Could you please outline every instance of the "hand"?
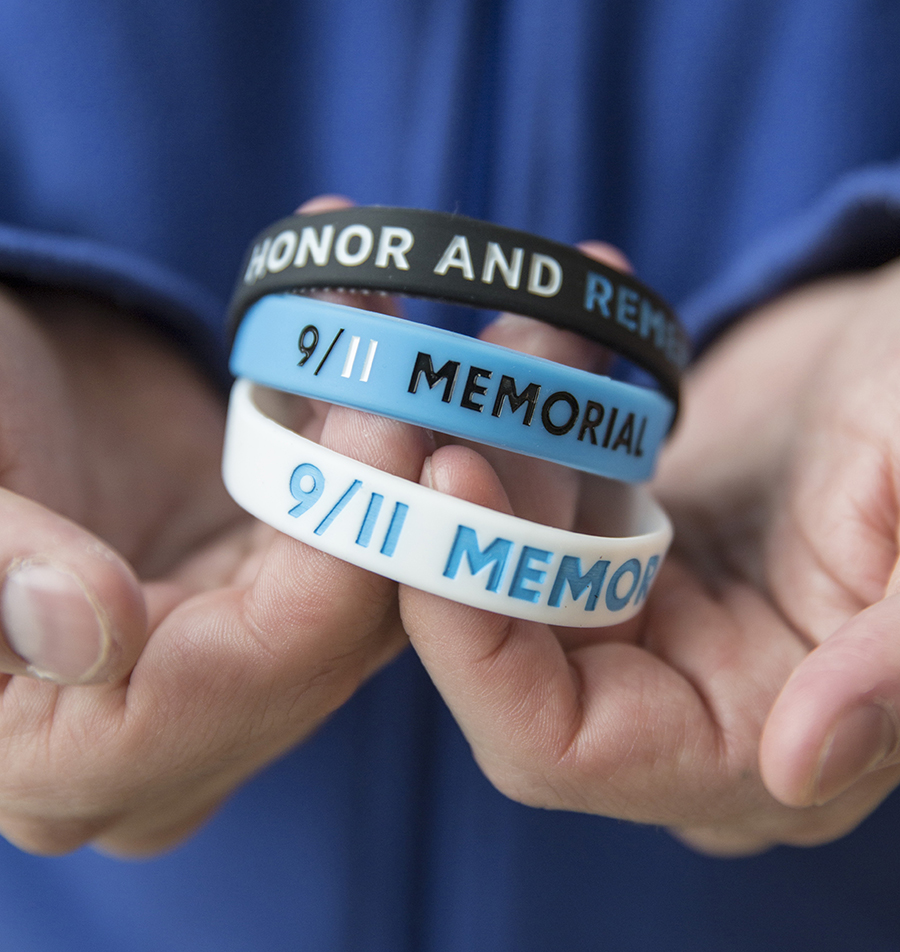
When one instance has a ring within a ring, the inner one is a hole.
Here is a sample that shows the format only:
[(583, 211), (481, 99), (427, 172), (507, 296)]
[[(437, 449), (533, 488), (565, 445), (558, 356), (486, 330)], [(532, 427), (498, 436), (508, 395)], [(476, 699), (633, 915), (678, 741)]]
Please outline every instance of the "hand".
[[(686, 382), (682, 417), (653, 488), (676, 522), (676, 543), (641, 616), (621, 626), (591, 630), (556, 629), (490, 614), (401, 588), (401, 612), (412, 642), (466, 734), (485, 773), (506, 795), (532, 805), (585, 811), (667, 826), (698, 849), (721, 854), (751, 853), (777, 843), (816, 844), (842, 836), (867, 815), (899, 781), (900, 650), (897, 556), (900, 443), (900, 265), (867, 274), (828, 281), (800, 290), (746, 318), (705, 355)], [(424, 476), (436, 489), (532, 519), (589, 532), (591, 479), (542, 463), (447, 445), (435, 451)], [(493, 333), (516, 347), (518, 321), (508, 317)], [(568, 362), (579, 358), (578, 347), (570, 342)]]
[[(239, 512), (226, 495), (219, 475), (225, 403), (191, 363), (138, 319), (97, 301), (58, 292), (0, 296), (0, 622), (5, 637), (0, 646), (0, 832), (27, 850), (58, 853), (91, 841), (110, 852), (137, 853), (158, 850), (187, 834), (240, 782), (305, 736), (407, 642), (398, 619), (396, 586), (276, 533)], [(293, 405), (297, 430), (357, 459), (415, 480), (433, 446), (423, 431), (369, 415), (297, 399)]]

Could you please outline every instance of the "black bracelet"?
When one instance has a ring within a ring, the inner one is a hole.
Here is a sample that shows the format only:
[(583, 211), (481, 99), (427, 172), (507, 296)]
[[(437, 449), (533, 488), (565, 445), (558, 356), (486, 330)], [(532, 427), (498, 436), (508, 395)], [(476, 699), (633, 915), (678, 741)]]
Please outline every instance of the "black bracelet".
[(229, 326), (233, 334), (250, 304), (272, 292), (325, 288), (362, 290), (429, 298), (529, 316), (581, 334), (609, 348), (650, 373), (677, 404), (680, 376), (689, 359), (690, 341), (676, 316), (660, 297), (630, 275), (601, 264), (576, 249), (523, 232), (461, 216), (413, 209), (372, 206), (341, 209), (317, 214), (289, 216), (266, 228), (253, 242), (245, 258), (229, 311)]

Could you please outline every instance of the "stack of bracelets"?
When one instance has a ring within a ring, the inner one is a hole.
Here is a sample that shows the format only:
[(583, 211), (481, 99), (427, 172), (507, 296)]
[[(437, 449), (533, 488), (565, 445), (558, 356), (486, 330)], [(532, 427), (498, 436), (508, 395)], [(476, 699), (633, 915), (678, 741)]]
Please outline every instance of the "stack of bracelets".
[[(233, 385), (222, 466), (227, 490), (244, 509), (280, 531), (364, 569), (448, 599), (504, 615), (572, 627), (597, 627), (623, 622), (640, 611), (672, 539), (668, 515), (638, 483), (648, 480), (676, 414), (679, 380), (690, 351), (686, 334), (666, 304), (640, 282), (562, 244), (460, 216), (410, 209), (366, 207), (287, 217), (257, 236), (246, 257), (230, 309)], [(255, 401), (254, 384), (379, 414), (461, 438), (558, 463), (604, 478), (591, 480), (588, 499), (608, 535), (589, 535), (545, 526), (451, 497), (330, 451), (275, 422)], [(430, 298), (536, 318), (599, 342), (654, 376), (660, 391), (633, 385), (419, 323), (317, 299), (302, 293), (321, 289), (366, 291)]]

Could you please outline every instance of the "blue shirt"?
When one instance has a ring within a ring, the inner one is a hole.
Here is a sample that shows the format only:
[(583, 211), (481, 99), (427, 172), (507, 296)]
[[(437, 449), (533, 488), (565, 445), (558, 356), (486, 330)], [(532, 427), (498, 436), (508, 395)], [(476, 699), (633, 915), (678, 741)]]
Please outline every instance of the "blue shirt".
[[(155, 0), (5, 0), (0, 10), (0, 273), (12, 278), (86, 287), (139, 307), (215, 369), (223, 360), (222, 314), (243, 248), (257, 230), (318, 192), (341, 192), (359, 201), (454, 210), (567, 241), (598, 237), (621, 246), (646, 281), (676, 303), (697, 338), (782, 289), (836, 270), (878, 265), (900, 253), (900, 6), (873, 0), (329, 0)], [(751, 860), (723, 861), (696, 856), (661, 831), (596, 817), (527, 809), (492, 790), (414, 656), (407, 653), (360, 691), (315, 737), (240, 790), (196, 837), (163, 858), (123, 864), (85, 849), (69, 857), (42, 860), (0, 845), (0, 949), (12, 952), (306, 951), (315, 952), (594, 952), (900, 949), (900, 799), (892, 797), (852, 835), (815, 851), (781, 848)], [(474, 331), (483, 317), (427, 306), (419, 316)]]

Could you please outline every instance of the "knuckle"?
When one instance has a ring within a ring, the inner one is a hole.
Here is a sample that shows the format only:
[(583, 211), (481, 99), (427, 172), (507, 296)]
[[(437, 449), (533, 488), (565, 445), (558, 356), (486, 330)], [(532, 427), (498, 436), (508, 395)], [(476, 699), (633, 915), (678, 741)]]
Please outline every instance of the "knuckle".
[(479, 757), (479, 764), (486, 777), (499, 792), (511, 800), (529, 807), (543, 809), (585, 809), (579, 792), (581, 785), (569, 770), (540, 757), (523, 758), (515, 762), (486, 762)]

